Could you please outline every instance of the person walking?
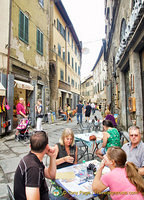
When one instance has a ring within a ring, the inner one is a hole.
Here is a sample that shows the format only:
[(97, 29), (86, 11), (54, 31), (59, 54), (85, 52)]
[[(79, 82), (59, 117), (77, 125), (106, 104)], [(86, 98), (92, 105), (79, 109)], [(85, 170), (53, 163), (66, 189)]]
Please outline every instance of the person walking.
[(80, 123), (82, 123), (82, 114), (83, 108), (82, 101), (80, 100), (78, 105), (76, 106), (77, 118), (77, 124), (79, 124), (79, 117), (80, 119)]
[(91, 110), (92, 109), (88, 102), (87, 103), (85, 111), (85, 118), (87, 123), (87, 119), (89, 122), (90, 118)]
[[(45, 177), (52, 180), (55, 179), (56, 173), (56, 152), (54, 147), (50, 147), (48, 144), (48, 137), (45, 131), (38, 131), (30, 137), (30, 145), (31, 151), (27, 155), (23, 157), (18, 166), (15, 173), (14, 180), (14, 196), (15, 200), (24, 200), (28, 199), (35, 200), (44, 200), (49, 199), (49, 193), (45, 178)], [(44, 155), (48, 155), (50, 158), (50, 162), (49, 167), (45, 167), (42, 161), (44, 157)]]
[(37, 131), (41, 131), (42, 129), (42, 122), (43, 118), (42, 107), (42, 100), (40, 99), (39, 98), (35, 107), (36, 115), (36, 123), (37, 121), (36, 125), (36, 129)]

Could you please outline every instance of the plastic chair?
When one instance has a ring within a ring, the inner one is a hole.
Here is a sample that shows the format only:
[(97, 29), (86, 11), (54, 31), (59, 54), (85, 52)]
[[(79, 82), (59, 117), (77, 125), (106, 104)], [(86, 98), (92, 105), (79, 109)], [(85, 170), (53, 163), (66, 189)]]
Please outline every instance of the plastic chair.
[(9, 185), (7, 185), (8, 195), (8, 200), (15, 200), (14, 196), (11, 189)]

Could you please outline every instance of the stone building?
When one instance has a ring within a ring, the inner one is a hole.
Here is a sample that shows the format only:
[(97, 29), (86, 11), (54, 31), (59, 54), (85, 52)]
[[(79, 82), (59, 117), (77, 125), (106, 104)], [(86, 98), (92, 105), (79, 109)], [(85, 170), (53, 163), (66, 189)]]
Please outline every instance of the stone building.
[(81, 81), (81, 100), (83, 100), (85, 102), (91, 102), (91, 100), (93, 97), (93, 77), (92, 73), (90, 74)]
[[(11, 124), (11, 130), (13, 126), (14, 117), (16, 113), (16, 105), (18, 101), (19, 97), (23, 97), (26, 103), (27, 108), (27, 112), (31, 115), (32, 119), (32, 125), (36, 124), (35, 123), (35, 104), (38, 98), (41, 98), (45, 113), (47, 113), (48, 106), (49, 102), (49, 40), (49, 10), (50, 6), (49, 4), (49, 0), (33, 0), (29, 1), (29, 0), (22, 1), (18, 0), (6, 0), (1, 2), (0, 11), (0, 23), (1, 27), (0, 32), (0, 70), (1, 74), (0, 76), (0, 80), (3, 85), (7, 90), (7, 97), (8, 103), (11, 107), (7, 114), (7, 120), (10, 120)], [(3, 121), (5, 116), (4, 112), (2, 115)]]
[(71, 108), (75, 108), (79, 100), (80, 92), (80, 80), (81, 58), (81, 44), (75, 31), (72, 23), (63, 5), (61, 0), (57, 1), (58, 0), (50, 0), (51, 7), (50, 14), (50, 46), (49, 50), (50, 60), (50, 96), (51, 96), (50, 103), (51, 110), (57, 112), (60, 106), (64, 111), (68, 102), (71, 106)]
[(118, 113), (119, 117), (120, 124), (127, 128), (131, 125), (136, 123), (140, 127), (142, 132), (144, 129), (144, 41), (144, 1), (142, 0), (121, 0), (113, 1), (109, 0), (105, 0), (105, 20), (106, 24), (105, 26), (106, 38), (105, 59), (107, 63), (107, 78), (107, 89), (111, 95), (107, 96), (107, 103), (110, 104), (111, 109), (112, 113)]
[(104, 60), (104, 50), (103, 52), (104, 47), (102, 46), (99, 53), (98, 57), (94, 66), (92, 70), (93, 72), (93, 87), (94, 89), (92, 102), (95, 102), (97, 105), (101, 105), (101, 109), (104, 113), (104, 111), (106, 107), (106, 87), (107, 73), (106, 62)]

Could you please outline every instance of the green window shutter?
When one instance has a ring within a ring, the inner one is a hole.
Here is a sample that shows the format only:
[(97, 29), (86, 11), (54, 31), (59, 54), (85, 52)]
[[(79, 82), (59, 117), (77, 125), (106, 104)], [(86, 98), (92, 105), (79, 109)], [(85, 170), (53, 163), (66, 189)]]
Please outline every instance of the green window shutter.
[(40, 32), (41, 31), (37, 30), (37, 51), (40, 51)]
[(28, 43), (28, 19), (29, 18), (25, 17), (25, 38), (24, 38), (27, 43)]
[(19, 17), (19, 36), (22, 40), (24, 36), (24, 15), (20, 10)]
[(41, 32), (41, 52), (43, 55), (43, 34)]

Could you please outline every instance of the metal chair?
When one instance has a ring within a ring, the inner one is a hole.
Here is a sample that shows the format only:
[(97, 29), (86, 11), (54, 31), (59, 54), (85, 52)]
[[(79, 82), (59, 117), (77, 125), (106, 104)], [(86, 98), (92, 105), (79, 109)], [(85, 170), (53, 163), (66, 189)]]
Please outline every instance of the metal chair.
[(9, 185), (7, 185), (8, 195), (8, 200), (15, 200), (14, 196), (11, 189)]
[(83, 133), (84, 133), (84, 131), (92, 132), (91, 131), (91, 127), (89, 123), (83, 124), (84, 123), (79, 123), (80, 128), (80, 132)]

